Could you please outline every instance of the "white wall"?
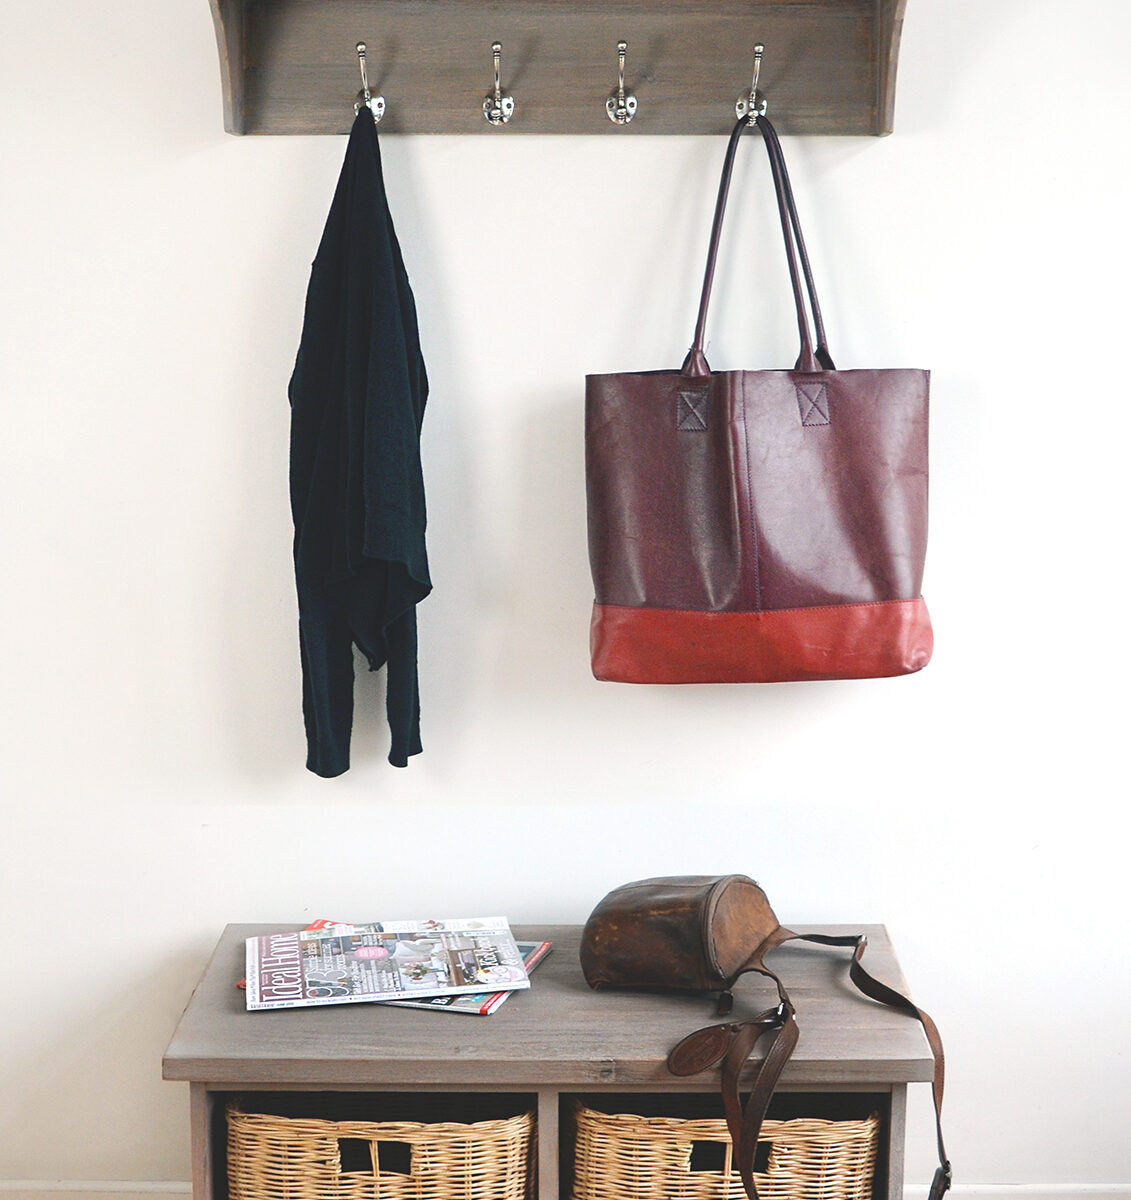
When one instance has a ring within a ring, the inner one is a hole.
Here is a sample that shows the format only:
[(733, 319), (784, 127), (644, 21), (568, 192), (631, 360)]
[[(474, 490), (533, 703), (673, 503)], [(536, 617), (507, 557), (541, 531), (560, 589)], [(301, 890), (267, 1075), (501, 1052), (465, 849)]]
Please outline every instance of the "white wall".
[[(741, 870), (761, 879), (785, 921), (887, 921), (917, 996), (937, 1017), (949, 1044), (949, 1147), (964, 1184), (1042, 1184), (1045, 1196), (1131, 1182), (1124, 732), (1127, 709), (1127, 317), (1131, 7), (1119, 0), (1068, 8), (1051, 0), (910, 0), (893, 138), (787, 140), (838, 363), (933, 367), (932, 526), (926, 591), (936, 626), (937, 658), (923, 675), (899, 681), (722, 688), (628, 689), (591, 680), (580, 431), (584, 373), (678, 365), (689, 341), (722, 142), (695, 138), (386, 138), (390, 195), (419, 307), (433, 391), (424, 431), (435, 592), (421, 609), (425, 754), (402, 772), (388, 766), (379, 688), (365, 687), (351, 773), (328, 783), (305, 772), (289, 537), (286, 386), (298, 338), (307, 274), (345, 145), (341, 138), (233, 138), (222, 133), (216, 46), (205, 0), (7, 5), (0, 51), (3, 435), (0, 439), (3, 831), (0, 909), (8, 918), (0, 1002), (0, 1180), (173, 1181), (188, 1179), (187, 1089), (160, 1081), (160, 1053), (224, 922), (497, 909), (520, 921), (580, 921), (609, 886), (648, 873)], [(787, 366), (795, 350), (762, 153), (752, 142), (743, 153), (709, 353), (714, 366)], [(928, 1095), (914, 1088), (910, 1179), (925, 1182), (931, 1167)], [(310, 830), (337, 830), (332, 851), (311, 851)]]

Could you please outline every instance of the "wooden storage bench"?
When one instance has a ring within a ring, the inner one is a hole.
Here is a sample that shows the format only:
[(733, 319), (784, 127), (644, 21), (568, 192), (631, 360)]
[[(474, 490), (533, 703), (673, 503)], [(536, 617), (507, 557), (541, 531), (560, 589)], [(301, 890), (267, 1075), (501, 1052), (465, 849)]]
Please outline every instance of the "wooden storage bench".
[[(573, 1179), (569, 1119), (579, 1101), (595, 1109), (694, 1116), (718, 1113), (718, 1072), (678, 1080), (665, 1069), (666, 1054), (683, 1035), (714, 1020), (713, 1002), (705, 997), (590, 991), (578, 967), (579, 926), (516, 927), (519, 940), (551, 940), (555, 949), (533, 974), (531, 991), (517, 993), (495, 1014), (483, 1017), (362, 1004), (248, 1013), (236, 981), (242, 977), (244, 938), (277, 930), (278, 926), (228, 925), (165, 1053), (164, 1078), (190, 1082), (193, 1200), (227, 1200), (227, 1107), (234, 1102), (253, 1109), (255, 1098), (293, 1105), (312, 1118), (367, 1099), (392, 1114), (403, 1097), (406, 1121), (434, 1111), (436, 1121), (477, 1120), (483, 1103), (535, 1114), (534, 1192), (538, 1200), (568, 1200)], [(858, 1121), (878, 1112), (880, 1125), (873, 1194), (876, 1200), (902, 1200), (907, 1083), (931, 1079), (933, 1062), (919, 1023), (859, 995), (847, 980), (847, 951), (792, 943), (776, 952), (773, 960), (796, 1005), (801, 1038), (769, 1115), (782, 1120), (804, 1116)], [(869, 971), (901, 991), (907, 990), (884, 927), (821, 926), (821, 932), (867, 932)], [(749, 975), (737, 987), (734, 1021), (777, 1002), (769, 981)]]

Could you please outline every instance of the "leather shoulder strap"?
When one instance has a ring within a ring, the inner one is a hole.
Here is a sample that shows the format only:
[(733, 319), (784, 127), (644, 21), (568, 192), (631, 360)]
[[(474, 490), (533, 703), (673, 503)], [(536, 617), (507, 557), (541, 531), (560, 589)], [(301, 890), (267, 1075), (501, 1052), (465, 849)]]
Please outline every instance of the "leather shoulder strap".
[(933, 1019), (907, 997), (877, 979), (866, 971), (861, 962), (867, 946), (866, 935), (798, 934), (782, 928), (773, 935), (774, 945), (780, 945), (789, 940), (799, 940), (819, 945), (853, 947), (853, 955), (849, 969), (850, 981), (867, 997), (904, 1012), (918, 1020), (923, 1027), (934, 1061), (932, 1092), (935, 1114), (937, 1149), (939, 1161), (928, 1196), (928, 1200), (940, 1200), (951, 1186), (952, 1178), (951, 1165), (946, 1154), (941, 1120), (945, 1077), (945, 1057), (941, 1036)]
[[(675, 1075), (691, 1075), (722, 1063), (721, 1090), (726, 1121), (734, 1150), (734, 1160), (749, 1200), (759, 1200), (753, 1169), (759, 1135), (771, 1099), (781, 1074), (795, 1049), (799, 1034), (793, 1015), (779, 1006), (742, 1022), (711, 1026), (699, 1030), (682, 1040), (669, 1055), (668, 1068)], [(743, 1105), (740, 1090), (740, 1079), (744, 1066), (761, 1040), (773, 1034), (764, 1056), (759, 1060), (750, 1095)]]
[[(780, 1000), (779, 1006), (743, 1022), (708, 1027), (686, 1037), (669, 1055), (668, 1065), (673, 1074), (690, 1075), (722, 1063), (721, 1092), (737, 1165), (748, 1200), (759, 1200), (753, 1167), (761, 1128), (778, 1081), (798, 1042), (799, 1034), (792, 1003), (781, 978), (764, 964), (766, 955), (789, 940), (801, 940), (824, 946), (853, 947), (849, 978), (865, 996), (908, 1013), (923, 1025), (934, 1059), (933, 1093), (939, 1161), (927, 1200), (941, 1200), (951, 1185), (952, 1176), (944, 1145), (941, 1121), (945, 1063), (941, 1038), (933, 1019), (908, 998), (870, 975), (860, 963), (868, 942), (864, 935), (799, 934), (780, 926), (756, 949), (739, 973), (757, 972), (774, 982)], [(743, 1105), (739, 1080), (746, 1063), (763, 1037), (772, 1033), (774, 1037), (757, 1066), (749, 1097)]]

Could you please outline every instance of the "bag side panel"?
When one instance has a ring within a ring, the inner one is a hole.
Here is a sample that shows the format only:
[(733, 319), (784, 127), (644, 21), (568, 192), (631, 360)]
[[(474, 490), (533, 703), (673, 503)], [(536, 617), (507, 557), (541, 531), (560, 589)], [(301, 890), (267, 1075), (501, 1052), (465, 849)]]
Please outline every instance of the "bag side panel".
[(586, 389), (586, 466), (589, 552), (596, 599), (602, 604), (724, 611), (754, 606), (743, 574), (754, 566), (752, 558), (743, 553), (742, 523), (750, 508), (740, 491), (746, 470), (735, 470), (735, 456), (745, 456), (746, 443), (734, 421), (736, 377), (725, 373), (701, 379), (665, 373), (589, 376)]
[(920, 597), (927, 535), (928, 439), (928, 372), (897, 369), (818, 373), (742, 372), (742, 391), (750, 469), (750, 489), (757, 547), (760, 609), (770, 610), (911, 600)]
[(746, 877), (736, 876), (727, 879), (720, 885), (709, 925), (712, 957), (719, 972), (725, 979), (731, 979), (746, 964), (754, 950), (780, 926), (764, 892), (758, 884)]

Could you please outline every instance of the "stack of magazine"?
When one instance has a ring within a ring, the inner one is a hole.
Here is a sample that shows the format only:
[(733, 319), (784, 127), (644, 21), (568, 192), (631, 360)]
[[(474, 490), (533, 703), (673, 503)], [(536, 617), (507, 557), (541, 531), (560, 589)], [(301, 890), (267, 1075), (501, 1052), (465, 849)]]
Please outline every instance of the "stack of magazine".
[(246, 940), (246, 1009), (257, 1010), (368, 1002), (485, 1015), (495, 1012), (514, 991), (530, 988), (529, 971), (550, 952), (550, 942), (516, 942), (505, 917), (495, 917), (351, 924), (317, 921), (302, 931), (268, 934)]

